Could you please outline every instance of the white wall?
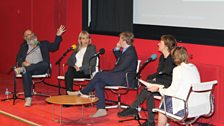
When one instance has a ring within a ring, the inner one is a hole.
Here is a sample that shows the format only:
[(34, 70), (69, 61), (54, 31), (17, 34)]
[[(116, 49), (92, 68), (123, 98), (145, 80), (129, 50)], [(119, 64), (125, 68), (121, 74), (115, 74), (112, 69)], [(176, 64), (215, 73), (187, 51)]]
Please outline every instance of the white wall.
[(198, 28), (215, 29), (219, 29), (224, 30), (224, 15), (223, 17), (224, 9), (224, 0), (134, 0), (134, 24), (144, 24), (155, 25), (170, 26), (187, 27)]

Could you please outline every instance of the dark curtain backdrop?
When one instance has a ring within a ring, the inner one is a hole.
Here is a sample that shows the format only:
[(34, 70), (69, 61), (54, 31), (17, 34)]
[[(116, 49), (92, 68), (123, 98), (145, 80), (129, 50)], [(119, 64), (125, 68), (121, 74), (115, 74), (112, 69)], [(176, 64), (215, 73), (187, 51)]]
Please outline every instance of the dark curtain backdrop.
[(133, 30), (133, 0), (92, 0), (91, 3), (91, 16), (90, 31), (95, 32), (100, 32), (117, 33), (125, 31), (129, 31), (132, 32)]

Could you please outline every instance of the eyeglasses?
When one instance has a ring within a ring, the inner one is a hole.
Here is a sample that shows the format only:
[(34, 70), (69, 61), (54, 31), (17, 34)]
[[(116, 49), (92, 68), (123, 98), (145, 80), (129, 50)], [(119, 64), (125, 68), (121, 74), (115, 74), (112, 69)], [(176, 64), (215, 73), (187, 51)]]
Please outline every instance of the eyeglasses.
[(28, 35), (24, 36), (26, 40), (30, 40), (36, 38), (36, 35), (33, 33), (29, 34), (26, 34)]
[(24, 36), (24, 38), (28, 38), (35, 35), (33, 34), (35, 33), (29, 33), (31, 34), (26, 34), (28, 35)]

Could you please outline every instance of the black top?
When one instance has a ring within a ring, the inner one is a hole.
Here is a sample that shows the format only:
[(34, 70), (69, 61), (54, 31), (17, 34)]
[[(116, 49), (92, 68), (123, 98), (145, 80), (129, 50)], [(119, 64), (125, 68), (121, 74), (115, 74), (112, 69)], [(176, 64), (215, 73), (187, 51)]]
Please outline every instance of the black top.
[[(159, 64), (157, 70), (157, 72), (153, 74), (148, 76), (147, 79), (148, 82), (160, 84), (164, 85), (165, 87), (166, 88), (170, 86), (172, 81), (172, 75), (173, 69), (176, 65), (173, 62), (173, 60), (170, 54), (167, 58), (164, 58), (164, 55), (161, 55), (159, 60)], [(154, 78), (156, 78), (156, 81), (153, 81)]]

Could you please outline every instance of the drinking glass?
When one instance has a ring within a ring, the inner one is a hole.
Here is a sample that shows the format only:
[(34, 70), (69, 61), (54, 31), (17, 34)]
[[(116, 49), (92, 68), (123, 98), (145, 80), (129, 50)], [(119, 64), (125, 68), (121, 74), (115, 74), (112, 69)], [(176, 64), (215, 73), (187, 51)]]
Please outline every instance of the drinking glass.
[(95, 97), (95, 92), (89, 92), (89, 98), (91, 102), (91, 104), (94, 100), (96, 96)]

